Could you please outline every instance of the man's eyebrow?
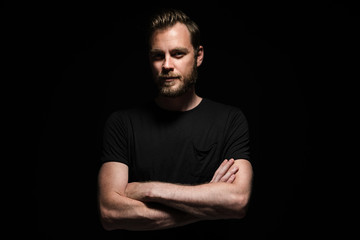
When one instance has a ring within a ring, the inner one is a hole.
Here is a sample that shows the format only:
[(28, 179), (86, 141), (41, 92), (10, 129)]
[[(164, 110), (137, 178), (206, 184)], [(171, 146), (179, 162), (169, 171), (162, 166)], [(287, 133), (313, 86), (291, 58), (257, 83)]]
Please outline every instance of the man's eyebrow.
[(150, 54), (163, 53), (163, 51), (159, 49), (150, 49)]
[(190, 52), (188, 48), (182, 47), (178, 47), (173, 49), (172, 48), (171, 52), (174, 51), (185, 52), (186, 53)]
[[(176, 51), (188, 53), (190, 52), (188, 48), (182, 47), (177, 47), (175, 48), (170, 50), (170, 52), (172, 52)], [(164, 53), (164, 51), (160, 49), (150, 49), (150, 54), (153, 54)]]

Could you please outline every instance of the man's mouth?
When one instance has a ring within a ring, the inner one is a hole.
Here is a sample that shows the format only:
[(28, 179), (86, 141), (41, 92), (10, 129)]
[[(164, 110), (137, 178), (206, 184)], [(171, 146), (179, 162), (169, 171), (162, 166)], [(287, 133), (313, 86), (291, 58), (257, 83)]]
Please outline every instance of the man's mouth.
[(176, 79), (179, 79), (181, 77), (177, 76), (160, 76), (159, 79), (165, 81), (172, 81)]
[(168, 78), (164, 78), (165, 81), (172, 81), (179, 78), (175, 77), (170, 77)]

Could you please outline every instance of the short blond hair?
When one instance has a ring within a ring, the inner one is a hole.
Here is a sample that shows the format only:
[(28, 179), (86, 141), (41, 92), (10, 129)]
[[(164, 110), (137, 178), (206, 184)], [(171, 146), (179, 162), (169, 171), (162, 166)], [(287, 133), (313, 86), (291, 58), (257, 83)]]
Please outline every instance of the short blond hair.
[(163, 9), (153, 15), (150, 21), (150, 23), (148, 31), (148, 35), (149, 39), (155, 31), (161, 29), (165, 29), (174, 25), (177, 23), (181, 23), (185, 24), (190, 33), (191, 38), (191, 42), (195, 50), (199, 49), (200, 43), (200, 31), (198, 25), (188, 16), (183, 12), (179, 10), (175, 9)]

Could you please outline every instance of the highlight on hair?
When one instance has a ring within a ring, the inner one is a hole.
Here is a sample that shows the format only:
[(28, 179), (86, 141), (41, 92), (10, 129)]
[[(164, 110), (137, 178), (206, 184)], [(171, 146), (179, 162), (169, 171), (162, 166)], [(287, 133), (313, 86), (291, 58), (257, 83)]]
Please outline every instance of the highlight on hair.
[(161, 29), (165, 29), (173, 26), (177, 23), (181, 23), (185, 24), (188, 29), (190, 33), (191, 38), (191, 42), (193, 46), (193, 47), (196, 51), (200, 45), (200, 33), (198, 25), (193, 21), (185, 13), (180, 10), (174, 9), (163, 9), (153, 15), (150, 21), (150, 25), (148, 31), (148, 33), (149, 39), (155, 31)]

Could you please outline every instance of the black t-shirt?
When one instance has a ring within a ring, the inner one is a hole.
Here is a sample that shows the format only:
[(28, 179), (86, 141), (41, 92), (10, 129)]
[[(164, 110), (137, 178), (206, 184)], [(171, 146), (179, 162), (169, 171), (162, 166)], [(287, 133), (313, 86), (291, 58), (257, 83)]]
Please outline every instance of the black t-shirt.
[(104, 140), (102, 162), (117, 161), (129, 166), (129, 182), (136, 181), (159, 181), (186, 184), (197, 184), (209, 182), (218, 167), (224, 159), (249, 159), (249, 137), (247, 121), (241, 110), (235, 107), (215, 102), (204, 98), (199, 105), (193, 109), (185, 112), (169, 111), (160, 108), (154, 102), (137, 108), (117, 111), (112, 114), (107, 121), (104, 130)]

